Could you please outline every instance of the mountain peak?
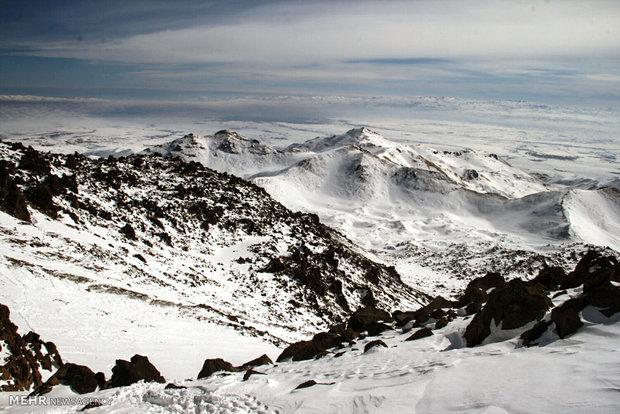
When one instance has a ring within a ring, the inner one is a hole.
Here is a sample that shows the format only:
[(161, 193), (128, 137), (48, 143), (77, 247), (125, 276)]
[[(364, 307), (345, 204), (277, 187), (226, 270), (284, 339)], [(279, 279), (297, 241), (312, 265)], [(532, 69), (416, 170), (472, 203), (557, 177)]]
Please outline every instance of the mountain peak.
[(357, 128), (354, 128), (347, 131), (346, 135), (357, 136), (359, 136), (365, 134), (370, 134), (368, 133), (376, 134), (375, 132), (366, 127), (361, 127)]
[(361, 127), (352, 129), (341, 135), (334, 135), (327, 137), (318, 137), (300, 144), (293, 144), (288, 149), (303, 149), (315, 152), (322, 152), (338, 148), (354, 145), (365, 148), (370, 147), (392, 148), (395, 144), (382, 136), (366, 127)]

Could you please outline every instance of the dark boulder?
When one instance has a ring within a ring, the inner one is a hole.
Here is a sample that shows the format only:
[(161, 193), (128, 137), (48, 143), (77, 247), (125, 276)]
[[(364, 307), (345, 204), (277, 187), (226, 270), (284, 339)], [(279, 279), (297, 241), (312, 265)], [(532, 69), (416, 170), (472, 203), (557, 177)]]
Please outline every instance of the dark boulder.
[(253, 369), (249, 369), (244, 373), (243, 380), (243, 381), (247, 381), (252, 375), (267, 375), (264, 373), (260, 372)]
[(611, 268), (618, 264), (617, 260), (611, 256), (604, 256), (596, 250), (589, 250), (577, 264), (574, 270), (570, 272), (565, 283), (561, 287), (561, 289), (567, 289), (576, 287), (582, 284), (589, 278), (591, 274), (596, 273), (601, 270)]
[(396, 324), (396, 326), (400, 327), (405, 325), (416, 318), (417, 312), (413, 311), (408, 311), (402, 312), (404, 311), (397, 310), (392, 314), (392, 318), (393, 318)]
[(348, 328), (358, 332), (366, 331), (377, 322), (392, 322), (393, 319), (389, 313), (384, 310), (372, 307), (363, 307), (354, 312), (352, 316), (349, 319)]
[(344, 342), (344, 338), (337, 334), (328, 332), (324, 332), (315, 335), (311, 341), (302, 341), (292, 344), (283, 351), (277, 359), (278, 362), (286, 360), (290, 358), (294, 361), (308, 360), (314, 358), (326, 350), (337, 346)]
[(39, 335), (31, 331), (23, 336), (24, 343), (30, 349), (41, 366), (44, 370), (52, 371), (62, 366), (63, 362), (61, 357), (58, 352), (54, 342), (45, 342), (41, 340)]
[(250, 368), (256, 367), (264, 365), (268, 365), (273, 364), (273, 361), (265, 354), (264, 354), (259, 357), (253, 360), (247, 362), (236, 368), (237, 370), (242, 371), (247, 370)]
[(236, 372), (237, 370), (231, 363), (220, 358), (213, 359), (206, 359), (200, 372), (199, 373), (197, 378), (199, 379), (208, 377), (217, 372), (222, 371), (232, 372)]
[(172, 383), (168, 383), (165, 387), (164, 389), (187, 389), (187, 387), (185, 386), (179, 385)]
[(499, 273), (489, 272), (485, 276), (476, 278), (470, 281), (463, 294), (459, 299), (456, 305), (460, 307), (465, 306), (472, 303), (476, 304), (480, 304), (486, 301), (490, 289), (494, 288), (503, 287), (506, 285), (506, 281)]
[(53, 375), (43, 384), (30, 394), (33, 395), (42, 395), (51, 391), (54, 386), (59, 385), (63, 385), (70, 386), (73, 391), (79, 394), (94, 392), (97, 388), (100, 385), (95, 373), (88, 367), (71, 363), (66, 363)]
[(136, 235), (135, 231), (132, 226), (128, 223), (126, 223), (120, 230), (121, 234), (122, 234), (126, 237), (131, 240), (136, 240)]
[(18, 219), (30, 222), (31, 218), (27, 206), (26, 199), (20, 189), (15, 182), (10, 172), (10, 171), (14, 169), (14, 165), (8, 161), (0, 160), (0, 209)]
[(25, 193), (26, 198), (31, 204), (42, 212), (51, 217), (56, 219), (60, 207), (54, 203), (53, 194), (49, 186), (43, 183), (42, 184), (31, 187)]
[(19, 168), (30, 171), (37, 175), (46, 175), (50, 174), (51, 170), (50, 162), (43, 156), (43, 154), (37, 151), (33, 148), (29, 146), (25, 151), (20, 160), (19, 164)]
[(329, 333), (338, 334), (343, 342), (349, 342), (357, 338), (360, 333), (347, 327), (347, 323), (343, 323), (332, 326), (329, 330)]
[(312, 386), (317, 385), (317, 382), (313, 380), (308, 380), (298, 385), (295, 389), (300, 389), (307, 388)]
[(381, 346), (387, 348), (389, 347), (381, 340), (373, 340), (365, 345), (364, 349), (364, 353), (368, 352), (371, 349), (377, 346)]
[(524, 332), (520, 336), (524, 346), (529, 347), (537, 344), (537, 340), (546, 332), (548, 328), (554, 321), (539, 321), (530, 329)]
[(411, 341), (434, 335), (431, 329), (426, 327), (418, 330), (406, 339), (406, 341)]
[(586, 301), (581, 297), (579, 298), (569, 299), (561, 305), (553, 309), (551, 315), (551, 320), (555, 323), (558, 335), (563, 338), (577, 331), (583, 324), (579, 314), (586, 305)]
[(615, 258), (611, 258), (605, 263), (605, 267), (601, 267), (596, 270), (585, 279), (583, 286), (583, 295), (588, 305), (594, 306), (600, 308), (602, 313), (608, 317), (620, 311), (620, 288), (612, 283), (620, 281), (620, 265), (615, 262)]
[(463, 178), (468, 181), (473, 180), (479, 177), (479, 173), (476, 170), (472, 169), (466, 169), (463, 175)]
[(455, 304), (451, 301), (450, 301), (439, 295), (438, 295), (429, 303), (422, 308), (426, 312), (431, 314), (439, 309), (450, 308)]
[(448, 325), (449, 321), (448, 318), (444, 317), (442, 317), (436, 321), (434, 327), (436, 329), (440, 329)]
[(0, 391), (23, 391), (41, 386), (42, 382), (41, 369), (50, 371), (62, 366), (63, 362), (53, 343), (40, 341), (39, 335), (32, 332), (23, 337), (18, 333), (17, 326), (10, 321), (10, 309), (0, 303), (0, 347), (0, 351), (7, 356), (0, 363), (0, 381), (4, 382), (0, 387)]
[(156, 367), (151, 364), (147, 357), (139, 355), (134, 355), (129, 361), (123, 360), (116, 360), (116, 364), (112, 370), (112, 376), (110, 384), (111, 388), (126, 386), (133, 384), (140, 381), (164, 383), (165, 379), (156, 368)]
[(377, 323), (370, 324), (367, 329), (368, 333), (368, 336), (377, 336), (381, 334), (383, 332), (392, 328), (388, 325), (384, 324), (385, 323), (375, 322)]
[(528, 283), (531, 284), (539, 284), (543, 286), (546, 290), (553, 291), (558, 290), (567, 280), (567, 276), (564, 270), (560, 267), (545, 267), (540, 270), (537, 276)]
[(469, 347), (480, 344), (490, 333), (490, 325), (493, 320), (496, 325), (502, 324), (502, 329), (515, 329), (521, 327), (530, 322), (542, 318), (552, 303), (542, 290), (528, 285), (521, 280), (516, 279), (509, 282), (506, 286), (498, 288), (491, 292), (485, 305), (474, 317), (466, 329), (465, 338)]

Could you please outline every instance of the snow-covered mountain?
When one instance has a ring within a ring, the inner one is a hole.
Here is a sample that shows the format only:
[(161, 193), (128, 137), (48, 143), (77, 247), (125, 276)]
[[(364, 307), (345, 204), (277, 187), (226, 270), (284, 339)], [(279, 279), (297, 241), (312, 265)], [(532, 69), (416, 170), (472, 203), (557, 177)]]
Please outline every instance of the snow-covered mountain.
[(294, 151), (281, 151), (264, 144), (257, 140), (245, 138), (233, 131), (223, 130), (211, 136), (199, 136), (191, 133), (167, 143), (146, 149), (145, 153), (156, 153), (166, 157), (172, 157), (177, 156), (187, 161), (196, 161), (217, 171), (230, 173), (233, 166), (235, 175), (245, 177), (265, 171), (270, 171), (287, 166), (303, 158), (304, 154), (299, 154)]
[[(226, 130), (204, 138), (190, 134), (132, 157), (90, 159), (84, 156), (43, 153), (19, 144), (0, 143), (0, 279), (3, 304), (8, 306), (30, 362), (33, 386), (49, 379), (42, 387), (48, 398), (75, 397), (76, 388), (67, 381), (72, 370), (91, 375), (114, 375), (121, 367), (150, 361), (174, 384), (144, 383), (115, 387), (115, 380), (93, 382), (88, 395), (105, 404), (92, 410), (163, 412), (285, 412), (303, 409), (326, 412), (403, 411), (414, 403), (420, 412), (455, 410), (474, 411), (478, 408), (521, 410), (565, 411), (565, 404), (614, 412), (617, 407), (598, 384), (616, 381), (617, 373), (604, 370), (617, 359), (610, 345), (618, 335), (618, 277), (619, 191), (609, 188), (582, 190), (547, 185), (492, 154), (468, 150), (448, 152), (390, 141), (366, 128), (277, 149)], [(560, 387), (558, 372), (569, 375), (574, 364), (591, 373), (550, 397), (547, 391), (535, 392), (523, 371), (531, 373), (547, 386)], [(266, 352), (279, 364), (245, 368), (244, 362)], [(464, 381), (489, 392), (487, 397), (460, 392)], [(0, 357), (15, 363), (18, 353), (2, 341)], [(44, 366), (61, 353), (65, 365), (54, 374)], [(532, 398), (532, 403), (511, 397), (514, 386)], [(507, 281), (493, 272), (498, 270), (506, 279), (538, 277), (528, 281)], [(196, 376), (202, 363), (201, 375), (211, 375), (197, 381), (180, 379)], [(564, 273), (592, 248), (569, 275)], [(501, 354), (504, 369), (498, 374), (497, 359)], [(540, 369), (551, 361), (555, 371)], [(22, 412), (25, 407), (13, 404), (12, 411)], [(1, 384), (13, 387), (10, 377)]]
[[(416, 307), (428, 300), (427, 295), (403, 283), (395, 270), (367, 259), (355, 245), (339, 233), (321, 224), (315, 215), (292, 212), (274, 200), (263, 189), (241, 179), (174, 158), (146, 155), (92, 160), (82, 156), (44, 153), (16, 144), (0, 143), (0, 174), (2, 198), (0, 217), (0, 279), (3, 303), (13, 310), (22, 324), (36, 326), (40, 334), (69, 349), (62, 354), (73, 359), (78, 354), (94, 352), (86, 337), (100, 336), (113, 342), (102, 355), (118, 354), (120, 349), (139, 347), (158, 360), (154, 352), (161, 347), (188, 349), (199, 345), (165, 339), (152, 343), (152, 338), (174, 334), (180, 325), (203, 333), (194, 338), (198, 343), (216, 329), (218, 338), (246, 335), (248, 348), (260, 350), (303, 338), (337, 321), (363, 304), (376, 304), (388, 309)], [(67, 333), (58, 333), (78, 322), (82, 325)], [(53, 326), (48, 326), (50, 312), (57, 315)], [(201, 358), (194, 349), (186, 353)]]
[[(620, 195), (614, 188), (581, 190), (558, 186), (548, 187), (535, 176), (512, 166), (496, 155), (469, 150), (455, 151), (439, 151), (426, 146), (405, 144), (391, 141), (366, 128), (358, 128), (341, 135), (320, 137), (279, 150), (226, 131), (203, 137), (188, 135), (166, 146), (150, 149), (161, 154), (179, 156), (186, 160), (198, 160), (215, 169), (238, 175), (251, 180), (289, 208), (317, 214), (324, 222), (344, 232), (367, 251), (389, 264), (393, 264), (410, 284), (453, 295), (466, 281), (488, 269), (514, 274), (532, 274), (545, 263), (568, 267), (574, 264), (573, 250), (585, 250), (588, 244), (620, 250)], [(452, 278), (454, 283), (446, 285), (446, 277)]]

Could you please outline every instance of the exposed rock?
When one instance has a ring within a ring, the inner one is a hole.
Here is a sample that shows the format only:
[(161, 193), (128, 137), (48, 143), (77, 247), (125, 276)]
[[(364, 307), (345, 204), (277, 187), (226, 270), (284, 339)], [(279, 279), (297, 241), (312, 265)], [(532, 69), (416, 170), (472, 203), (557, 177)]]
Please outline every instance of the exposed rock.
[(44, 184), (36, 185), (28, 189), (25, 193), (26, 198), (31, 204), (42, 212), (51, 217), (56, 219), (60, 207), (54, 203), (52, 192), (48, 185)]
[(267, 374), (257, 371), (256, 371), (253, 369), (248, 369), (245, 373), (243, 377), (243, 381), (247, 381), (251, 376), (252, 375), (265, 375)]
[(89, 393), (95, 391), (99, 385), (96, 375), (91, 369), (85, 366), (71, 363), (66, 363), (53, 375), (43, 384), (30, 394), (33, 395), (42, 395), (51, 391), (54, 386), (61, 385), (70, 386), (73, 391), (79, 394)]
[(240, 371), (259, 366), (273, 364), (273, 361), (265, 354), (264, 354), (259, 357), (255, 359), (245, 363), (238, 367), (236, 369)]
[(0, 209), (9, 214), (21, 220), (31, 222), (30, 214), (27, 208), (26, 200), (23, 194), (9, 173), (10, 168), (11, 170), (15, 166), (5, 160), (0, 160)]
[(198, 375), (197, 379), (205, 378), (210, 376), (216, 372), (223, 371), (232, 372), (236, 372), (237, 370), (231, 363), (220, 358), (213, 359), (206, 359), (201, 370)]
[(463, 175), (463, 178), (467, 180), (473, 180), (479, 177), (479, 173), (476, 170), (472, 169), (466, 169)]
[(307, 360), (314, 358), (322, 352), (339, 345), (346, 339), (336, 333), (324, 332), (315, 335), (311, 341), (302, 341), (292, 344), (283, 351), (277, 359), (278, 362), (286, 360), (290, 358), (294, 361)]
[(173, 383), (168, 383), (165, 387), (165, 389), (187, 389), (187, 387), (182, 385), (177, 385)]
[(349, 319), (348, 328), (358, 332), (362, 332), (367, 330), (378, 322), (390, 322), (394, 320), (389, 313), (383, 310), (372, 307), (363, 307), (354, 312), (353, 314)]
[(317, 385), (317, 382), (313, 380), (308, 380), (298, 385), (295, 389), (300, 389), (307, 388), (312, 386)]
[(387, 348), (389, 347), (381, 340), (373, 340), (365, 345), (364, 349), (364, 353), (368, 352), (371, 349), (377, 346), (381, 346)]
[(418, 330), (406, 339), (406, 341), (410, 341), (420, 339), (425, 337), (432, 336), (433, 334), (432, 329), (428, 328), (425, 327)]
[(120, 230), (121, 234), (122, 234), (129, 239), (134, 240), (136, 240), (136, 235), (135, 231), (132, 226), (128, 223), (126, 223)]
[(155, 367), (150, 362), (147, 357), (139, 355), (134, 355), (129, 361), (123, 360), (116, 360), (116, 364), (112, 370), (112, 376), (110, 384), (110, 388), (126, 386), (133, 384), (140, 381), (164, 383), (165, 379)]
[(490, 333), (490, 325), (492, 320), (497, 325), (502, 324), (502, 329), (513, 329), (521, 327), (530, 322), (542, 318), (552, 303), (542, 290), (531, 286), (527, 286), (526, 282), (516, 279), (509, 282), (506, 286), (496, 289), (490, 293), (487, 302), (481, 311), (476, 314), (466, 329), (465, 334), (467, 345), (471, 347), (480, 344)]
[(601, 312), (608, 317), (620, 311), (620, 288), (612, 283), (620, 281), (620, 266), (615, 260), (615, 258), (602, 258), (598, 262), (598, 268), (585, 279), (583, 286), (583, 294), (587, 304), (601, 308)]
[(547, 330), (549, 326), (554, 322), (552, 321), (539, 321), (530, 329), (522, 333), (520, 336), (523, 342), (523, 346), (530, 347), (537, 344), (536, 340), (540, 338)]
[(551, 320), (555, 323), (558, 335), (563, 338), (577, 331), (583, 324), (579, 315), (579, 314), (587, 304), (581, 296), (580, 298), (570, 299), (565, 302), (561, 305), (553, 309), (551, 315)]
[(333, 333), (339, 335), (343, 342), (348, 342), (353, 340), (359, 336), (359, 332), (348, 328), (346, 323), (343, 323), (332, 326), (329, 330), (329, 333)]
[(41, 340), (39, 335), (31, 331), (23, 336), (24, 343), (28, 346), (43, 369), (50, 371), (52, 371), (62, 366), (63, 362), (61, 357), (58, 352), (54, 342), (45, 342)]
[(396, 310), (392, 315), (392, 317), (398, 327), (406, 325), (409, 322), (415, 319), (416, 312), (412, 311), (406, 311)]
[(436, 329), (440, 329), (446, 326), (449, 322), (447, 318), (443, 317), (442, 317), (435, 322), (434, 328)]
[(367, 329), (368, 333), (368, 336), (377, 336), (381, 334), (383, 332), (392, 328), (388, 325), (384, 324), (385, 323), (375, 322), (377, 323), (370, 324)]
[(37, 175), (45, 175), (50, 174), (51, 170), (50, 162), (46, 158), (43, 154), (37, 151), (31, 147), (28, 147), (23, 154), (20, 160), (19, 164), (19, 168), (30, 171)]
[(459, 299), (457, 306), (464, 306), (472, 303), (479, 304), (483, 302), (487, 299), (489, 289), (506, 286), (506, 281), (499, 273), (489, 272), (485, 276), (474, 279), (470, 281), (463, 294)]
[(603, 256), (598, 252), (594, 250), (589, 250), (578, 263), (573, 271), (569, 273), (567, 280), (561, 287), (561, 289), (567, 289), (576, 287), (582, 284), (589, 278), (591, 274), (596, 273), (602, 269), (612, 268), (613, 266), (618, 264), (615, 258), (608, 256)]
[(4, 361), (0, 361), (0, 381), (7, 382), (0, 387), (0, 391), (25, 391), (42, 385), (42, 379), (40, 370), (44, 369), (50, 372), (62, 366), (63, 362), (53, 343), (40, 341), (39, 335), (32, 332), (23, 337), (18, 333), (17, 326), (10, 321), (10, 309), (4, 305), (0, 304), (0, 339), (8, 349), (2, 349), (2, 353), (9, 354)]
[(545, 267), (541, 269), (536, 277), (529, 282), (532, 284), (540, 283), (546, 290), (558, 290), (567, 280), (567, 276), (565, 272), (562, 268), (558, 267)]

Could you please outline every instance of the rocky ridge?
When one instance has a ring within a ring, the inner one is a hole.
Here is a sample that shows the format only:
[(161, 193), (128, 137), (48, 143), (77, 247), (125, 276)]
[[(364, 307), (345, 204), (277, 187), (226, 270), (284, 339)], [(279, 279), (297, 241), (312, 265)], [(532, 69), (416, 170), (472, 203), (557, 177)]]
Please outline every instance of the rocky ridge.
[[(262, 189), (237, 177), (207, 169), (199, 163), (148, 155), (91, 160), (78, 154), (66, 155), (43, 153), (19, 144), (0, 143), (0, 190), (9, 195), (1, 207), (4, 212), (37, 228), (56, 223), (72, 234), (91, 239), (94, 234), (106, 234), (107, 245), (64, 236), (56, 229), (33, 244), (27, 234), (19, 234), (7, 226), (1, 229), (4, 242), (17, 249), (6, 258), (14, 267), (23, 267), (49, 276), (67, 278), (89, 290), (125, 295), (160, 306), (179, 306), (191, 311), (208, 311), (210, 320), (280, 343), (282, 338), (257, 326), (278, 326), (287, 338), (314, 331), (344, 318), (347, 313), (363, 304), (394, 308), (426, 302), (427, 296), (404, 284), (395, 270), (367, 259), (352, 243), (339, 233), (321, 224), (316, 215), (292, 212), (274, 200)], [(41, 262), (70, 263), (73, 270), (60, 272), (44, 268)], [(24, 246), (31, 256), (25, 258), (19, 249)]]

